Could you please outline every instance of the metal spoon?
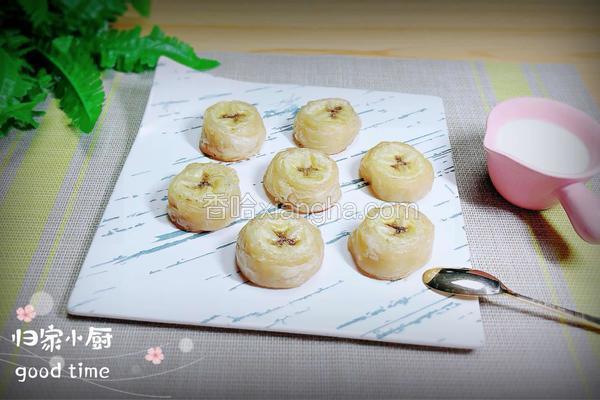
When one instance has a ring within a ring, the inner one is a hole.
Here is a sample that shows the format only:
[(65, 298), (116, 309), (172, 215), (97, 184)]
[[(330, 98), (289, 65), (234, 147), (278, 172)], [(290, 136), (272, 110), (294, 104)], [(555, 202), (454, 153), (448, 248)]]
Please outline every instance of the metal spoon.
[(500, 294), (508, 294), (520, 300), (536, 305), (544, 307), (547, 309), (573, 319), (577, 322), (590, 326), (598, 330), (600, 329), (600, 318), (565, 308), (535, 299), (529, 297), (515, 292), (509, 289), (496, 277), (483, 271), (471, 269), (437, 268), (433, 268), (425, 271), (422, 278), (425, 285), (432, 289), (452, 294), (470, 296), (484, 296)]

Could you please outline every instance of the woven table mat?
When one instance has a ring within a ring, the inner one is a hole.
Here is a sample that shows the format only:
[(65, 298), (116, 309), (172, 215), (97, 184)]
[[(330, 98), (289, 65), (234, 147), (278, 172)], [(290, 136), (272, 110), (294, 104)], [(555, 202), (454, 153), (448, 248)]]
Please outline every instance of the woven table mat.
[[(40, 128), (31, 132), (10, 132), (0, 143), (0, 397), (45, 398), (88, 397), (124, 398), (133, 396), (250, 398), (293, 397), (351, 398), (428, 397), (546, 397), (565, 398), (600, 397), (600, 336), (555, 322), (547, 314), (502, 298), (481, 301), (482, 317), (486, 334), (486, 346), (472, 352), (315, 337), (67, 317), (64, 306), (139, 126), (152, 83), (152, 73), (136, 74), (105, 73), (106, 103), (94, 132), (84, 136), (67, 127), (54, 99), (49, 101)], [(211, 72), (222, 77), (272, 83), (289, 83), (396, 91), (440, 96), (444, 101), (473, 266), (499, 275), (514, 291), (600, 315), (600, 246), (591, 246), (577, 237), (561, 207), (532, 213), (510, 205), (496, 193), (486, 173), (483, 139), (486, 116), (492, 106), (505, 98), (527, 95), (551, 97), (574, 106), (600, 120), (600, 114), (572, 65), (432, 61), (326, 56), (306, 57), (256, 54), (212, 53), (223, 65)], [(112, 346), (101, 351), (63, 343), (61, 350), (50, 353), (39, 347), (15, 347), (10, 336), (18, 329), (45, 329), (51, 324), (67, 332), (87, 332), (90, 326), (112, 328)], [(39, 379), (18, 383), (14, 370), (19, 366), (45, 366), (58, 362), (110, 367), (109, 380)], [(28, 325), (16, 319), (15, 309), (32, 303), (39, 313)], [(146, 349), (160, 345), (165, 357), (159, 366), (145, 360)], [(595, 176), (590, 186), (598, 192), (600, 180)]]

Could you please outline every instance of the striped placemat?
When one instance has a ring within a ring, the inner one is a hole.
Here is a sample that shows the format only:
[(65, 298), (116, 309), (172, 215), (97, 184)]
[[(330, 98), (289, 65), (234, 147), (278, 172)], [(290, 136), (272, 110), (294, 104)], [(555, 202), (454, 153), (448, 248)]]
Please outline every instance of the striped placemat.
[[(292, 335), (253, 333), (72, 318), (66, 315), (65, 303), (139, 125), (152, 81), (152, 74), (129, 75), (105, 73), (106, 104), (94, 132), (85, 136), (67, 127), (67, 121), (54, 100), (47, 102), (47, 113), (36, 131), (12, 132), (0, 140), (0, 394), (9, 397), (74, 397), (92, 394), (96, 397), (125, 397), (138, 394), (177, 397), (203, 396), (228, 397), (392, 397), (397, 396), (482, 397), (489, 393), (501, 397), (569, 397), (600, 396), (600, 336), (560, 324), (523, 305), (497, 299), (481, 302), (487, 346), (473, 352), (439, 351), (401, 345), (377, 345), (345, 340), (298, 337)], [(211, 54), (223, 63), (214, 73), (225, 77), (263, 82), (310, 84), (437, 95), (444, 99), (473, 265), (501, 276), (515, 290), (591, 313), (600, 314), (599, 276), (600, 247), (587, 244), (576, 235), (561, 207), (541, 212), (522, 211), (504, 201), (494, 190), (487, 176), (482, 142), (487, 112), (498, 102), (514, 96), (545, 96), (566, 102), (599, 119), (600, 114), (574, 68), (569, 65), (407, 60), (324, 56), (310, 57), (224, 53)], [(15, 348), (10, 336), (18, 329), (42, 329), (51, 324), (66, 331), (86, 332), (90, 326), (112, 328), (113, 342), (110, 348), (97, 353), (84, 346), (66, 346), (51, 354), (39, 346)], [(18, 384), (14, 371), (19, 366), (41, 366), (59, 360), (69, 363), (84, 358), (88, 364), (111, 367), (109, 381), (37, 379)], [(38, 312), (31, 323), (23, 323), (16, 318), (16, 309), (32, 303)], [(165, 358), (158, 366), (143, 359), (149, 347), (160, 346)], [(591, 184), (594, 190), (600, 189), (600, 180), (596, 177)], [(473, 392), (472, 381), (487, 392)]]

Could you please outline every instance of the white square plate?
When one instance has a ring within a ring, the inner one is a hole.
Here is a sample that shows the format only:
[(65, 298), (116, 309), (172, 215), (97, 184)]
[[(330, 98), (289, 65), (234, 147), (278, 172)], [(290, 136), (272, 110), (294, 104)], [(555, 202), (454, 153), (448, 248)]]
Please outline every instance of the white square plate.
[[(447, 347), (474, 348), (482, 345), (484, 340), (478, 301), (443, 296), (426, 289), (421, 280), (422, 271), (432, 266), (470, 266), (470, 257), (455, 180), (453, 163), (442, 101), (436, 97), (391, 92), (247, 82), (221, 78), (191, 70), (163, 58), (157, 68), (151, 93), (140, 130), (115, 187), (68, 303), (69, 314), (231, 328), (287, 332)], [(295, 111), (307, 101), (327, 97), (341, 97), (351, 102), (362, 120), (362, 130), (349, 148), (333, 157), (338, 163), (343, 194), (339, 204), (354, 204), (360, 212), (369, 204), (381, 204), (358, 177), (358, 166), (363, 153), (382, 140), (394, 140), (406, 142), (416, 147), (432, 161), (436, 174), (433, 190), (417, 205), (434, 223), (436, 229), (433, 255), (428, 265), (403, 280), (388, 282), (371, 279), (358, 272), (347, 249), (347, 235), (360, 221), (361, 215), (345, 218), (334, 212), (310, 217), (320, 227), (326, 246), (323, 266), (315, 276), (299, 288), (280, 290), (267, 289), (248, 284), (237, 271), (234, 258), (237, 234), (245, 222), (243, 218), (226, 228), (212, 233), (195, 234), (176, 230), (166, 215), (167, 188), (171, 178), (190, 162), (210, 162), (198, 149), (204, 110), (217, 101), (237, 99), (254, 104), (262, 114), (267, 130), (267, 139), (259, 154), (248, 160), (230, 164), (238, 172), (242, 192), (257, 203), (251, 208), (258, 212), (274, 208), (263, 191), (261, 181), (264, 172), (275, 152), (293, 146), (292, 129)]]

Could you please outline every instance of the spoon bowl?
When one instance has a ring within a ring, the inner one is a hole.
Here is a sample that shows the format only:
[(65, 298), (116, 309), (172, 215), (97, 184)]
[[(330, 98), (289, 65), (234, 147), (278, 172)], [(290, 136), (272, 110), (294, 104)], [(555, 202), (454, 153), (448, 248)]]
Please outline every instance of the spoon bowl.
[(471, 269), (441, 268), (434, 268), (426, 271), (423, 275), (423, 282), (430, 288), (435, 290), (459, 295), (470, 296), (481, 296), (501, 294), (503, 292), (502, 283), (495, 277), (485, 272)]

